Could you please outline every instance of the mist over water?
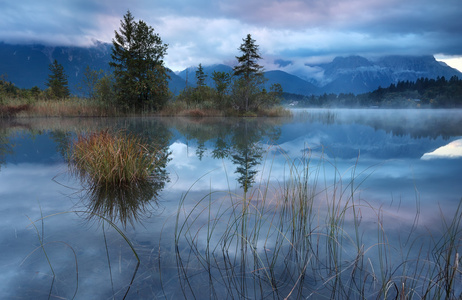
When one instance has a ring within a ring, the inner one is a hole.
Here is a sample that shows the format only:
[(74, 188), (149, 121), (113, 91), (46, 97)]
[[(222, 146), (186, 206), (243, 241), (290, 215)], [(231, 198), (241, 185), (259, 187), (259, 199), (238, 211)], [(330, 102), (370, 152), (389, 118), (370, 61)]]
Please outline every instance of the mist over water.
[[(178, 268), (174, 242), (175, 222), (179, 208), (182, 213), (199, 213), (189, 220), (189, 232), (179, 239), (180, 257), (195, 257), (208, 248), (207, 224), (215, 224), (211, 242), (218, 249), (223, 244), (219, 234), (229, 231), (232, 198), (248, 197), (255, 208), (263, 203), (262, 194), (268, 194), (263, 212), (281, 210), (281, 190), (290, 183), (294, 165), (301, 172), (304, 162), (308, 170), (308, 185), (314, 196), (313, 208), (319, 220), (329, 214), (330, 200), (336, 198), (340, 204), (353, 200), (358, 204), (361, 222), (360, 233), (365, 249), (372, 247), (368, 257), (374, 266), (379, 254), (372, 245), (377, 245), (377, 221), (382, 221), (391, 246), (398, 244), (410, 232), (416, 232), (429, 239), (428, 231), (433, 230), (434, 239), (442, 232), (442, 219), (451, 220), (462, 197), (462, 174), (462, 110), (311, 109), (294, 111), (293, 119), (216, 119), (152, 118), (64, 120), (19, 120), (9, 123), (3, 121), (0, 132), (0, 198), (2, 202), (0, 225), (4, 228), (0, 236), (4, 251), (0, 263), (2, 268), (0, 298), (48, 298), (51, 289), (52, 296), (72, 298), (78, 283), (77, 298), (93, 298), (122, 297), (133, 276), (136, 259), (126, 241), (112, 228), (88, 216), (99, 202), (83, 190), (78, 180), (69, 174), (65, 156), (69, 142), (76, 132), (123, 128), (145, 138), (151, 143), (165, 148), (168, 155), (165, 182), (153, 193), (148, 193), (152, 199), (143, 199), (142, 213), (130, 212), (137, 216), (133, 226), (114, 217), (114, 224), (119, 226), (138, 252), (141, 262), (128, 298), (184, 297)], [(197, 290), (185, 292), (207, 297), (208, 277), (198, 262), (189, 261), (192, 285), (197, 284)], [(269, 244), (277, 237), (261, 235), (256, 243), (256, 252), (262, 254), (274, 251)], [(344, 231), (354, 230), (355, 217), (350, 210), (345, 214)], [(313, 281), (300, 288), (305, 298), (317, 287)], [(41, 239), (56, 276), (55, 282), (49, 264), (40, 245)], [(236, 260), (240, 254), (232, 246), (226, 254)], [(351, 245), (344, 245), (345, 259), (350, 259)], [(262, 233), (272, 229), (265, 220)], [(217, 289), (217, 295), (235, 292)], [(190, 246), (195, 244), (199, 253), (191, 252)], [(62, 212), (70, 212), (45, 218), (39, 218)], [(104, 206), (98, 206), (98, 212), (103, 214)], [(219, 266), (223, 258), (215, 257)]]

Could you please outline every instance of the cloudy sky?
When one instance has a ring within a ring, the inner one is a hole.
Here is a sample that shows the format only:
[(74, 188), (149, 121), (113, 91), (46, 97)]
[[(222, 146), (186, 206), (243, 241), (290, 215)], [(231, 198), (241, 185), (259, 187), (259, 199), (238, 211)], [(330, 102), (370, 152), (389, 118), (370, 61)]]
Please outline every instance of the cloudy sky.
[[(169, 44), (168, 54), (165, 58), (166, 65), (174, 70), (179, 70), (189, 66), (205, 65), (217, 63), (232, 63), (239, 53), (237, 49), (249, 32), (260, 47), (266, 69), (274, 69), (283, 65), (287, 68), (295, 68), (311, 63), (331, 60), (334, 56), (359, 55), (369, 57), (392, 54), (433, 55), (439, 59), (451, 59), (447, 63), (462, 62), (462, 2), (458, 0), (343, 0), (147, 0), (24, 0), (18, 1), (0, 0), (0, 41), (11, 43), (45, 43), (55, 45), (91, 45), (95, 40), (110, 42), (128, 8), (136, 19), (142, 19), (155, 29), (165, 43)], [(462, 71), (462, 63), (458, 68)]]

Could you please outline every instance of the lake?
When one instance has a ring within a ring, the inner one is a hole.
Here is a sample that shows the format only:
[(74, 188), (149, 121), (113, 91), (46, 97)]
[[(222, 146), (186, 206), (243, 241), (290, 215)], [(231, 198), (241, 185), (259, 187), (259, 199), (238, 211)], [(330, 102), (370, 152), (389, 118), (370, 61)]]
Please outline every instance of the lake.
[[(56, 118), (1, 120), (0, 134), (1, 268), (0, 299), (138, 299), (279, 298), (302, 299), (323, 297), (341, 299), (352, 298), (456, 298), (462, 294), (461, 244), (462, 150), (462, 110), (294, 109), (292, 118), (131, 118)], [(157, 150), (163, 161), (156, 171), (156, 181), (148, 186), (138, 186), (125, 192), (92, 190), (70, 170), (67, 159), (70, 146), (77, 133), (102, 131), (127, 131), (141, 137)]]

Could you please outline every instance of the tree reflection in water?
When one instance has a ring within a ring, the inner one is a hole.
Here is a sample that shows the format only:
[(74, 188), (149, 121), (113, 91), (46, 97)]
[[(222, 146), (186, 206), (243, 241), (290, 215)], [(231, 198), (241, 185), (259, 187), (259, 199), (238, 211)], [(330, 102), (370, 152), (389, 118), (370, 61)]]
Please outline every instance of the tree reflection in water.
[(211, 153), (211, 157), (218, 159), (230, 159), (236, 167), (235, 172), (238, 176), (237, 181), (246, 193), (255, 181), (255, 177), (258, 172), (258, 167), (261, 163), (262, 158), (264, 151), (262, 147), (262, 142), (266, 142), (270, 143), (278, 139), (281, 133), (280, 128), (282, 120), (275, 118), (271, 120), (265, 119), (244, 119), (227, 119), (217, 123), (217, 120), (196, 120), (196, 122), (190, 120), (174, 123), (173, 126), (187, 138), (188, 146), (191, 139), (197, 141), (196, 155), (201, 161), (207, 150), (207, 146), (212, 148)]
[(13, 154), (13, 151), (6, 133), (2, 132), (0, 132), (0, 171), (2, 165), (5, 164), (5, 158), (7, 154)]

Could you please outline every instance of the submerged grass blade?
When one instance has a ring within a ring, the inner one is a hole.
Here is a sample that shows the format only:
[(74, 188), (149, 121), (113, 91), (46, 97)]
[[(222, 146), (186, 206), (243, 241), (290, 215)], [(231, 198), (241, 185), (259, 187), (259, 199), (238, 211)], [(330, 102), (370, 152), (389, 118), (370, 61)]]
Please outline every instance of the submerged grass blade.
[[(107, 222), (124, 240), (131, 250), (137, 261), (137, 263), (133, 275), (123, 298), (124, 299), (126, 298), (135, 279), (141, 261), (139, 256), (133, 244), (117, 225), (116, 225), (110, 220), (103, 216), (95, 214), (90, 212), (84, 211), (69, 211), (65, 212), (61, 212), (43, 216), (39, 219), (34, 221), (28, 217), (30, 221), (32, 226), (34, 227), (40, 242), (40, 246), (34, 250), (25, 258), (21, 264), (25, 262), (29, 256), (36, 251), (42, 249), (44, 253), (51, 270), (53, 274), (53, 283), (56, 276), (55, 272), (53, 268), (49, 257), (45, 249), (45, 245), (50, 243), (43, 243), (43, 238), (40, 233), (36, 225), (37, 222), (41, 222), (43, 224), (44, 220), (55, 216), (73, 213), (82, 214), (90, 214), (103, 220)], [(67, 243), (62, 241), (60, 242), (51, 242), (54, 243), (62, 243), (69, 247), (73, 252), (76, 264), (76, 289), (74, 293), (73, 299), (76, 297), (79, 284), (78, 275), (78, 270), (77, 255), (74, 249)], [(106, 237), (104, 232), (104, 238), (106, 244)], [(111, 286), (112, 284), (112, 272), (111, 275)], [(108, 262), (109, 260), (109, 254), (108, 256)], [(107, 251), (107, 243), (106, 246)]]

